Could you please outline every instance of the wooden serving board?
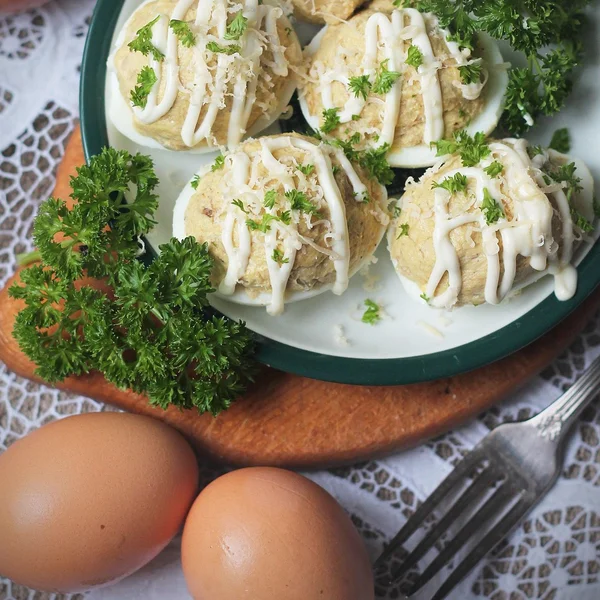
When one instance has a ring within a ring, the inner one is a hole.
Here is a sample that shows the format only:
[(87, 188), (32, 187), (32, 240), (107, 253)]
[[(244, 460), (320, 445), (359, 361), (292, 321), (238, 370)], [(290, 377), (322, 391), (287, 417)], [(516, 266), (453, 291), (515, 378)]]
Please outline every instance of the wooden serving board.
[[(444, 432), (476, 415), (509, 394), (541, 370), (566, 348), (589, 321), (600, 305), (600, 291), (596, 291), (577, 311), (552, 331), (523, 350), (494, 364), (470, 373), (430, 383), (393, 387), (362, 387), (325, 383), (264, 368), (253, 388), (228, 411), (217, 418), (172, 408), (166, 411), (150, 407), (146, 397), (115, 388), (96, 373), (67, 380), (57, 387), (102, 401), (126, 410), (159, 418), (181, 431), (199, 452), (228, 463), (239, 465), (273, 465), (304, 468), (324, 467), (380, 456), (416, 444)], [(24, 377), (34, 379), (34, 366), (20, 351), (11, 334), (15, 315), (21, 308), (20, 303), (10, 299), (5, 288), (0, 293), (0, 358), (11, 370)], [(84, 160), (80, 134), (78, 129), (71, 139), (58, 174), (55, 196), (66, 199), (70, 195), (69, 177)]]

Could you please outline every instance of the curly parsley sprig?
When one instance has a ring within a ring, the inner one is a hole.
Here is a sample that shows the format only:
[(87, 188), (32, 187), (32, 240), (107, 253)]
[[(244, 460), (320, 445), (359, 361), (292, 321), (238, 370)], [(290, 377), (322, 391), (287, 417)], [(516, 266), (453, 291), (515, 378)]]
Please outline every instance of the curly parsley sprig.
[(451, 38), (463, 47), (474, 49), (478, 32), (486, 32), (495, 39), (507, 41), (515, 50), (524, 54), (528, 66), (511, 68), (502, 123), (514, 135), (523, 135), (540, 115), (552, 115), (562, 109), (573, 85), (573, 71), (582, 60), (581, 32), (585, 17), (584, 11), (592, 0), (574, 0), (567, 2), (560, 0), (395, 0), (394, 4), (413, 6), (423, 12), (432, 12), (437, 16), (440, 26), (450, 31)]
[[(158, 204), (155, 190), (158, 183), (150, 157), (106, 149), (86, 166), (80, 167), (71, 184), (75, 205), (70, 210), (64, 201), (52, 197), (42, 204), (34, 225), (34, 239), (43, 263), (22, 271), (21, 282), (10, 287), (10, 296), (24, 301), (26, 306), (17, 316), (13, 333), (21, 348), (37, 365), (37, 374), (46, 381), (57, 382), (67, 377), (99, 370), (114, 385), (148, 395), (152, 404), (165, 408), (171, 405), (216, 414), (228, 407), (250, 381), (253, 369), (251, 336), (242, 324), (213, 314), (208, 308), (207, 294), (212, 291), (210, 279), (213, 264), (207, 248), (191, 238), (180, 241), (174, 239), (161, 247), (159, 257), (148, 267), (138, 260), (140, 235), (147, 233), (155, 223), (153, 216)], [(85, 275), (108, 282), (111, 292), (90, 284)], [(125, 202), (125, 193), (134, 188), (136, 195)]]

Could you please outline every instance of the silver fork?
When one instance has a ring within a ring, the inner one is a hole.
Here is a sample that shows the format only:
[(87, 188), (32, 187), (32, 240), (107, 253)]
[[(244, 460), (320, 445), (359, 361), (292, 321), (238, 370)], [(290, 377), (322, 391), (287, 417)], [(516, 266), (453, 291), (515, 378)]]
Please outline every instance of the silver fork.
[(390, 585), (400, 581), (432, 548), (455, 522), (468, 519), (457, 534), (452, 536), (441, 551), (418, 578), (410, 591), (411, 595), (430, 582), (433, 577), (468, 544), (471, 548), (430, 600), (441, 600), (470, 573), (480, 560), (515, 529), (520, 522), (548, 492), (559, 476), (563, 460), (562, 452), (567, 432), (599, 390), (600, 382), (600, 358), (598, 358), (572, 387), (548, 408), (528, 421), (501, 425), (488, 434), (439, 486), (417, 510), (386, 548), (375, 564), (376, 571), (380, 571), (403, 544), (409, 540), (450, 498), (456, 498), (450, 507), (430, 530), (386, 583)]

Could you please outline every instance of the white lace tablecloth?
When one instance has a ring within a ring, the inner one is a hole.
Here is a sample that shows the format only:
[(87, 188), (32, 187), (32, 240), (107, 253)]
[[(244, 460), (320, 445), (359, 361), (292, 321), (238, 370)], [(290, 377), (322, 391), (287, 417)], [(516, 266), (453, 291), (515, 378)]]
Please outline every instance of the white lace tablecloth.
[[(11, 17), (0, 16), (0, 287), (13, 272), (15, 254), (31, 248), (31, 224), (40, 201), (46, 198), (53, 186), (55, 170), (78, 114), (77, 97), (81, 55), (94, 0), (63, 0), (51, 2), (42, 8)], [(558, 484), (518, 531), (491, 556), (450, 596), (457, 600), (483, 599), (512, 600), (539, 598), (547, 600), (600, 600), (600, 405), (598, 401), (588, 409), (573, 435), (566, 457), (564, 471)], [(459, 429), (410, 451), (382, 460), (309, 475), (331, 492), (352, 515), (374, 558), (420, 502), (427, 497), (458, 460), (494, 426), (505, 421), (525, 418), (549, 404), (580, 375), (588, 363), (600, 353), (600, 321), (597, 316), (568, 352), (518, 394)], [(52, 420), (81, 412), (106, 410), (102, 404), (34, 384), (13, 375), (0, 362), (0, 452), (28, 432)], [(89, 594), (91, 599), (172, 599), (188, 598), (180, 569), (177, 540), (158, 559), (141, 572), (119, 585)], [(37, 593), (0, 578), (0, 600), (67, 598), (59, 595)], [(394, 589), (381, 597), (401, 598), (400, 592)], [(427, 600), (427, 592), (417, 597)]]

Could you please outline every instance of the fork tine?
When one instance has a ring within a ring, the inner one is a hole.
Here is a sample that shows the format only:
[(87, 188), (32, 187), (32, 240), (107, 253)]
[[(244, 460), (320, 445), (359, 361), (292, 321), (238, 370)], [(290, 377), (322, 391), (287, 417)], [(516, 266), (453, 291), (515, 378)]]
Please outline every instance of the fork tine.
[(405, 541), (411, 537), (422, 525), (424, 521), (433, 511), (440, 502), (461, 482), (468, 471), (477, 466), (482, 460), (481, 452), (476, 447), (468, 456), (459, 463), (456, 467), (442, 482), (437, 488), (421, 505), (398, 533), (392, 540), (377, 560), (374, 566), (376, 570), (382, 567), (387, 561)]
[(484, 504), (469, 521), (446, 546), (421, 575), (410, 591), (410, 595), (414, 594), (433, 578), (457, 553), (488, 520), (500, 511), (510, 498), (515, 495), (507, 485), (502, 485)]
[(405, 575), (429, 550), (439, 538), (464, 511), (469, 508), (488, 490), (491, 483), (499, 477), (497, 471), (490, 466), (477, 476), (471, 485), (467, 488), (435, 526), (430, 530), (426, 536), (410, 554), (401, 566), (392, 576), (392, 580), (396, 581)]
[(504, 516), (458, 566), (440, 588), (431, 600), (442, 600), (466, 577), (482, 558), (486, 555), (499, 543), (509, 535), (532, 507), (532, 503), (526, 499), (522, 499)]

